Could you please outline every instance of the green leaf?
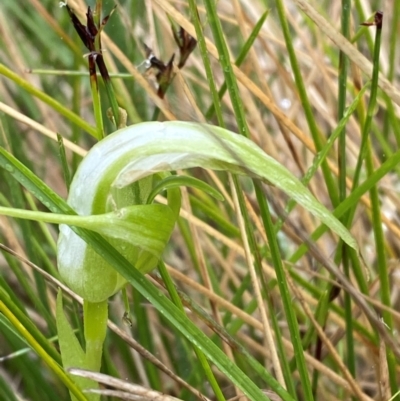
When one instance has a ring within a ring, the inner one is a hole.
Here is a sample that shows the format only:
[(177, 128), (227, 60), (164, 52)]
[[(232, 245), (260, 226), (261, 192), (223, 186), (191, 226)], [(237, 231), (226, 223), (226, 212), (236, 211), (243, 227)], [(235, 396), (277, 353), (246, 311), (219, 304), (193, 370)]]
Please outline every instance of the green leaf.
[(154, 268), (166, 245), (172, 232), (175, 223), (176, 215), (169, 206), (156, 204), (150, 205), (136, 205), (124, 208), (117, 211), (100, 215), (86, 216), (80, 216), (64, 215), (0, 207), (0, 214), (20, 218), (29, 219), (51, 223), (61, 224), (58, 245), (58, 265), (60, 273), (67, 285), (84, 298), (93, 302), (100, 302), (114, 294), (127, 282), (79, 237), (66, 224), (94, 231), (102, 235), (111, 243), (129, 260), (145, 273)]
[[(106, 188), (111, 185), (118, 188), (123, 188), (144, 177), (158, 172), (197, 167), (228, 171), (232, 173), (247, 175), (272, 183), (317, 217), (354, 249), (358, 249), (356, 241), (342, 223), (329, 212), (292, 173), (248, 139), (224, 129), (218, 127), (185, 122), (171, 121), (173, 122), (146, 122), (122, 129), (109, 136), (95, 146), (84, 159), (74, 180), (76, 187), (71, 186), (69, 203), (74, 207), (82, 203), (82, 194), (85, 193), (85, 214), (99, 206), (99, 202), (104, 202)], [(87, 180), (90, 175), (93, 185), (88, 189)]]
[[(86, 364), (86, 356), (79, 343), (75, 335), (73, 330), (65, 316), (63, 309), (62, 294), (61, 290), (59, 290), (57, 295), (56, 316), (57, 327), (59, 342), (63, 365), (64, 369), (75, 367), (78, 367), (82, 369), (89, 368)], [(98, 388), (98, 384), (91, 380), (85, 378), (69, 375), (76, 384), (83, 390), (93, 388)], [(98, 396), (88, 393), (86, 396), (88, 400), (95, 401), (99, 399)], [(75, 397), (71, 394), (72, 399), (75, 400)]]
[(27, 210), (3, 207), (0, 206), (0, 215), (4, 215), (18, 218), (51, 223), (67, 225), (88, 229), (96, 232), (104, 236), (121, 240), (144, 250), (157, 256), (161, 254), (170, 235), (175, 223), (175, 216), (168, 206), (157, 204), (150, 205), (135, 205), (123, 208), (116, 211), (99, 215), (84, 216), (68, 215), (31, 211)]

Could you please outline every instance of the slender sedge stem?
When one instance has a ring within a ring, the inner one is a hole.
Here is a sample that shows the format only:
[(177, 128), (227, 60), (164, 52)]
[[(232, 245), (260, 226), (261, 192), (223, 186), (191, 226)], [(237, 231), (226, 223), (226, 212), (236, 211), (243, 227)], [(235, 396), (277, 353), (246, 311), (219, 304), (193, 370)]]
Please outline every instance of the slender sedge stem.
[[(383, 304), (388, 307), (391, 307), (391, 294), (386, 256), (385, 251), (385, 240), (382, 226), (380, 204), (378, 190), (376, 184), (370, 188), (370, 196), (372, 208), (372, 220), (376, 251), (377, 255), (377, 261), (381, 292), (381, 299)], [(373, 70), (370, 99), (367, 111), (367, 119), (366, 117), (363, 133), (366, 138), (366, 163), (367, 171), (369, 178), (374, 172), (371, 144), (369, 137), (369, 133), (377, 102), (378, 79), (379, 73), (379, 59), (381, 42), (382, 26), (382, 13), (377, 12), (375, 16), (376, 28), (375, 44), (373, 60)], [(389, 380), (392, 394), (396, 394), (398, 387), (397, 382), (396, 361), (392, 350), (388, 347), (386, 351), (389, 374)], [(393, 330), (393, 319), (392, 314), (385, 309), (382, 313), (385, 324), (392, 333)], [(400, 394), (395, 399), (400, 399)]]
[[(346, 338), (347, 366), (351, 375), (355, 377), (356, 372), (354, 343), (353, 332), (353, 325), (352, 306), (350, 294), (345, 291), (344, 298), (344, 303), (346, 327)], [(339, 59), (339, 78), (338, 109), (338, 120), (342, 119), (345, 112), (346, 102), (347, 82), (348, 60), (344, 53), (340, 50)], [(346, 133), (345, 126), (339, 137), (338, 165), (339, 169), (339, 198), (341, 202), (346, 198), (347, 193), (346, 178), (347, 178), (346, 167)], [(341, 23), (342, 33), (345, 38), (349, 39), (350, 35), (350, 22), (351, 0), (342, 0), (342, 10)], [(342, 249), (337, 254), (337, 264), (339, 264), (341, 258), (344, 272), (347, 278), (350, 278), (350, 271), (349, 250), (347, 246), (341, 241), (338, 249)], [(346, 218), (344, 217), (341, 222), (346, 224)]]
[[(278, 12), (283, 34), (285, 38), (285, 42), (289, 56), (292, 69), (295, 79), (297, 89), (309, 128), (317, 151), (321, 150), (323, 146), (321, 135), (314, 117), (314, 113), (310, 104), (305, 86), (294, 49), (292, 41), (292, 37), (286, 16), (286, 11), (282, 0), (276, 0), (276, 7)], [(337, 188), (333, 180), (332, 174), (327, 163), (324, 161), (321, 166), (328, 192), (333, 205), (336, 206), (339, 202)]]

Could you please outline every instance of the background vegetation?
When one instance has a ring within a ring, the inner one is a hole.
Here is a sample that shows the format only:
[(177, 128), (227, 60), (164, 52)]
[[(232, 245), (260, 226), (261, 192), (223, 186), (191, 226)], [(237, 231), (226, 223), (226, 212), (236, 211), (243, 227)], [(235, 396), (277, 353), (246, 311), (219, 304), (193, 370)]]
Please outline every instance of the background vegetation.
[[(399, 328), (398, 256), (400, 231), (398, 209), (400, 127), (399, 123), (398, 56), (400, 3), (396, 1), (254, 1), (220, 0), (213, 15), (213, 1), (102, 1), (105, 16), (118, 4), (104, 30), (101, 43), (119, 105), (127, 111), (128, 125), (153, 119), (209, 122), (246, 135), (307, 185), (316, 198), (350, 229), (360, 250), (345, 246), (336, 235), (277, 188), (242, 177), (238, 180), (226, 173), (197, 169), (185, 172), (209, 183), (226, 197), (223, 203), (198, 190), (184, 189), (181, 216), (163, 258), (176, 286), (188, 316), (243, 372), (241, 382), (213, 367), (212, 372), (192, 349), (197, 337), (184, 335), (136, 289), (128, 288), (131, 310), (128, 316), (120, 294), (110, 300), (110, 319), (101, 372), (144, 387), (146, 399), (154, 399), (148, 388), (185, 400), (244, 398), (240, 386), (258, 387), (270, 400), (386, 400), (398, 398)], [(73, 174), (87, 150), (94, 144), (96, 129), (85, 48), (76, 33), (65, 8), (51, 0), (1, 1), (0, 8), (0, 144), (63, 197), (67, 196), (66, 164)], [(27, 345), (29, 335), (37, 339), (38, 331), (57, 346), (55, 303), (59, 277), (56, 260), (58, 226), (0, 216), (0, 241), (2, 249), (0, 284), (0, 400), (65, 400), (70, 396), (58, 373)], [(144, 42), (164, 64), (178, 51), (170, 26), (180, 26), (200, 41), (184, 67), (178, 70), (163, 100), (159, 97), (155, 68), (147, 70)], [(0, 170), (0, 205), (31, 210), (47, 210), (5, 170)], [(80, 342), (83, 338), (80, 301), (70, 293), (63, 302)], [(80, 0), (72, 0), (67, 3), (84, 24), (87, 4)], [(383, 30), (359, 24), (373, 21), (376, 10), (383, 10)], [(156, 271), (146, 278), (166, 294), (165, 282)], [(101, 107), (105, 117), (110, 106), (104, 86), (100, 85)], [(64, 166), (56, 134), (63, 136), (67, 162)], [(116, 130), (110, 120), (104, 118), (106, 135)], [(104, 379), (109, 388), (122, 386)], [(214, 95), (214, 89), (220, 90), (220, 102)], [(54, 351), (53, 359), (59, 364), (59, 353)], [(255, 392), (247, 398), (259, 399)], [(128, 388), (130, 394), (141, 389)], [(28, 334), (20, 333), (21, 324)]]

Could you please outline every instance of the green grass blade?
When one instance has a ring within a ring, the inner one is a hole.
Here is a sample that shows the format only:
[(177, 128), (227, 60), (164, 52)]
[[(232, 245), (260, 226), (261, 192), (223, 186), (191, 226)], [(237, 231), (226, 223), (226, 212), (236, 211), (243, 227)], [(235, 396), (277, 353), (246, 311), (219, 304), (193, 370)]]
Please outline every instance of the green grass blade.
[[(354, 377), (356, 373), (356, 365), (353, 332), (353, 325), (352, 306), (350, 294), (345, 291), (344, 298), (344, 303), (346, 327), (346, 361), (349, 372)], [(346, 183), (347, 175), (346, 144), (346, 130), (345, 126), (339, 136), (338, 150), (338, 161), (339, 175), (338, 179), (339, 195), (340, 202), (344, 200), (347, 195), (347, 188)], [(338, 102), (338, 119), (340, 121), (344, 117), (346, 104), (348, 65), (348, 60), (344, 52), (340, 51), (339, 57)], [(342, 0), (341, 25), (341, 30), (344, 37), (349, 39), (350, 33), (351, 0)], [(341, 243), (338, 248), (337, 256), (334, 261), (339, 265), (342, 262), (344, 272), (347, 278), (350, 279), (350, 269), (349, 252), (351, 252), (346, 245)], [(346, 216), (341, 220), (346, 225)], [(330, 288), (330, 294), (336, 289)], [(316, 382), (315, 388), (318, 386)]]
[[(251, 48), (259, 33), (267, 17), (268, 17), (269, 11), (267, 10), (262, 14), (260, 18), (255, 25), (249, 37), (246, 41), (241, 50), (234, 64), (238, 67), (242, 64)], [(211, 119), (215, 111), (214, 100), (213, 104), (210, 106), (205, 115), (206, 119), (207, 120)], [(222, 99), (228, 87), (225, 80), (218, 93), (218, 98)]]

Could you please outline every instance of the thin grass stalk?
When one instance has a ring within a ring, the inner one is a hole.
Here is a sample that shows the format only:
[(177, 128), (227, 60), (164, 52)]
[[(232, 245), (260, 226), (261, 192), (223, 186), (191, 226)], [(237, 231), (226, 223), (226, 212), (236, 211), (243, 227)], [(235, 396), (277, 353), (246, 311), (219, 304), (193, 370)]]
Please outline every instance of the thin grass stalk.
[(98, 54), (96, 58), (96, 63), (98, 67), (104, 83), (106, 91), (111, 107), (112, 114), (114, 118), (114, 122), (117, 129), (119, 128), (120, 122), (120, 115), (119, 108), (114, 91), (112, 83), (107, 70), (102, 52), (101, 36), (102, 30), (104, 26), (113, 12), (115, 8), (112, 10), (110, 15), (108, 15), (102, 22), (102, 0), (96, 0), (96, 12), (94, 15), (94, 21), (98, 29), (98, 33), (95, 38), (95, 47), (98, 51)]
[[(360, 119), (363, 123), (361, 142), (359, 155), (354, 173), (353, 180), (352, 192), (358, 187), (363, 162), (366, 156), (369, 138), (369, 134), (371, 127), (374, 114), (374, 109), (372, 109), (371, 102), (375, 108), (376, 103), (377, 89), (379, 87), (374, 88), (373, 85), (377, 85), (379, 74), (379, 61), (380, 45), (376, 41), (380, 36), (380, 29), (377, 28), (376, 32), (375, 44), (373, 58), (374, 67), (371, 82), (371, 88), (370, 103), (369, 103), (366, 117), (364, 119), (364, 109), (363, 102), (359, 103), (359, 113)], [(345, 217), (348, 221), (344, 220), (346, 227), (350, 227), (352, 223), (357, 207), (357, 203), (354, 203), (351, 209), (350, 208)], [(374, 95), (375, 100), (371, 100)]]
[[(369, 134), (369, 130), (371, 126), (372, 118), (373, 116), (367, 114), (365, 117), (365, 108), (362, 102), (359, 105), (358, 112), (359, 120), (361, 121), (363, 129), (362, 129), (360, 149), (356, 165), (354, 172), (353, 179), (352, 192), (357, 188), (362, 171), (362, 167), (366, 154)], [(352, 223), (357, 207), (357, 203), (354, 203), (347, 213), (346, 218), (346, 227), (350, 227)], [(371, 94), (373, 90), (371, 85)]]
[[(111, 110), (114, 121), (113, 122), (117, 129), (120, 128), (121, 119), (120, 116), (120, 112), (118, 104), (111, 80), (106, 66), (105, 64), (103, 55), (99, 54), (96, 58), (96, 63), (102, 77), (107, 96), (111, 106)], [(100, 36), (100, 30), (97, 36), (101, 37)], [(97, 74), (96, 77), (97, 79)]]
[[(323, 145), (320, 132), (315, 120), (313, 111), (309, 101), (297, 59), (292, 41), (292, 36), (290, 32), (288, 22), (286, 16), (286, 11), (282, 0), (276, 0), (276, 7), (278, 12), (284, 38), (296, 84), (296, 86), (305, 115), (313, 140), (317, 153), (322, 149)], [(338, 192), (328, 165), (326, 161), (323, 161), (321, 166), (328, 192), (334, 208), (338, 205), (339, 201)]]
[(193, 0), (189, 0), (189, 6), (192, 19), (196, 32), (198, 43), (198, 45), (202, 59), (206, 74), (207, 79), (211, 93), (213, 108), (215, 112), (218, 122), (219, 126), (224, 127), (225, 125), (223, 118), (220, 98), (219, 98), (216, 84), (214, 79), (210, 61), (208, 55), (208, 53), (205, 39), (204, 34), (198, 12), (196, 2)]
[[(400, 17), (400, 2), (394, 0), (393, 5), (393, 10), (391, 14), (392, 18), (392, 22), (389, 39), (389, 69), (387, 75), (387, 79), (391, 82), (393, 82), (395, 74), (396, 62), (396, 53), (398, 34), (398, 29)], [(385, 96), (386, 106), (386, 112), (384, 117), (383, 132), (383, 136), (387, 139), (389, 136), (389, 131), (390, 127), (394, 124), (397, 119), (394, 113), (392, 113), (393, 107), (389, 98)], [(397, 130), (392, 128), (394, 132), (400, 132)]]
[[(268, 9), (262, 15), (255, 25), (250, 35), (241, 49), (239, 54), (234, 64), (238, 67), (242, 64), (251, 48), (261, 29), (269, 13)], [(208, 109), (205, 114), (206, 120), (211, 119), (215, 111), (214, 101)], [(225, 93), (226, 93), (227, 87), (226, 81), (224, 81), (218, 93), (218, 98), (221, 100)], [(196, 32), (199, 38), (197, 31)]]
[[(293, 391), (295, 386), (291, 382), (291, 376), (288, 365), (285, 372), (288, 373), (284, 378), (280, 361), (284, 362), (287, 360), (286, 355), (283, 349), (282, 343), (279, 344), (282, 346), (279, 353), (282, 361), (279, 360), (274, 339), (271, 332), (271, 328), (264, 304), (264, 297), (268, 297), (267, 288), (263, 274), (260, 268), (261, 264), (261, 259), (254, 238), (249, 238), (245, 228), (244, 219), (239, 210), (246, 206), (240, 205), (239, 197), (235, 189), (238, 185), (234, 185), (234, 178), (230, 177), (230, 184), (233, 188), (232, 191), (232, 196), (235, 206), (238, 224), (242, 235), (243, 246), (245, 251), (246, 262), (249, 267), (249, 273), (257, 302), (264, 330), (264, 334), (266, 345), (270, 348), (272, 364), (275, 370), (275, 374), (279, 383), (284, 387), (288, 381)], [(252, 249), (256, 263), (253, 263), (250, 249)], [(274, 314), (273, 309), (269, 309), (272, 317)], [(273, 327), (278, 328), (276, 320)], [(274, 334), (279, 337), (280, 330)], [(260, 290), (262, 285), (265, 294)], [(267, 305), (272, 307), (272, 302)], [(291, 396), (296, 396), (295, 391)]]
[(381, 93), (384, 99), (386, 104), (386, 112), (387, 116), (385, 115), (384, 125), (382, 129), (382, 133), (384, 134), (384, 138), (388, 141), (389, 134), (388, 130), (389, 128), (385, 125), (391, 125), (391, 130), (394, 135), (396, 142), (397, 146), (400, 147), (400, 123), (396, 114), (395, 108), (391, 99), (386, 93)]
[[(282, 372), (285, 382), (286, 388), (290, 395), (295, 398), (297, 397), (295, 385), (294, 380), (288, 359), (286, 350), (284, 346), (283, 339), (279, 325), (278, 321), (277, 316), (273, 315), (271, 319), (273, 330), (277, 335), (275, 337), (276, 345), (281, 363)], [(268, 293), (263, 295), (266, 300), (269, 310), (270, 311), (274, 311), (273, 303)], [(248, 307), (250, 310), (245, 310), (246, 312), (251, 314), (252, 312), (253, 305), (249, 303)]]
[[(95, 7), (95, 13), (94, 11), (93, 16), (94, 24), (96, 25), (97, 29), (101, 29), (100, 28), (102, 17), (102, 0), (96, 0)], [(100, 53), (101, 51), (101, 35), (99, 34), (97, 35), (96, 35), (94, 39), (95, 43), (95, 47)]]
[(205, 0), (204, 2), (206, 9), (208, 22), (213, 34), (213, 35), (219, 56), (219, 61), (221, 65), (225, 79), (226, 84), (229, 92), (236, 120), (240, 134), (249, 138), (250, 136), (243, 105), (235, 75), (233, 71), (228, 49), (223, 33), (221, 23), (216, 10), (216, 5), (214, 1), (210, 0)]
[[(283, 336), (279, 325), (277, 316), (271, 301), (270, 290), (267, 285), (266, 282), (261, 265), (261, 260), (258, 249), (256, 249), (255, 258), (256, 263), (255, 266), (263, 288), (263, 295), (266, 300), (270, 313), (270, 319), (271, 319), (275, 334), (275, 340), (278, 353), (280, 359), (280, 363), (286, 387), (289, 393), (295, 398), (297, 397), (294, 380), (287, 355), (287, 353), (283, 343)], [(255, 189), (257, 199), (259, 203), (261, 215), (265, 214), (265, 207), (268, 208), (267, 201), (261, 186), (259, 182), (253, 181), (256, 186)], [(286, 308), (288, 307), (289, 303), (285, 290), (282, 291), (286, 283), (278, 283), (278, 287), (283, 303), (285, 314), (287, 316)], [(279, 263), (276, 262), (277, 259), (281, 260), (281, 255), (273, 253), (274, 249), (277, 249), (277, 242), (275, 247), (270, 249), (272, 262), (275, 268), (279, 270)], [(294, 333), (299, 333), (299, 328), (288, 326), (292, 342), (295, 335)], [(292, 308), (289, 313), (293, 316), (296, 316), (296, 309), (291, 302), (290, 306)], [(272, 240), (268, 237), (268, 233), (264, 226), (266, 232), (269, 246)], [(301, 354), (300, 358), (295, 358), (301, 365), (302, 361), (301, 361), (303, 354)], [(250, 240), (254, 242), (254, 236), (249, 236)], [(263, 217), (263, 223), (265, 227), (266, 219)], [(266, 206), (260, 204), (260, 198), (261, 202), (265, 204)], [(294, 342), (294, 347), (296, 350), (296, 342)], [(305, 369), (305, 359), (303, 368)], [(255, 243), (251, 246), (256, 247)]]
[[(370, 195), (372, 210), (372, 221), (377, 259), (378, 272), (381, 292), (381, 301), (386, 307), (391, 307), (391, 293), (389, 279), (389, 275), (385, 251), (385, 240), (382, 226), (380, 204), (378, 190), (376, 184), (370, 188)], [(373, 70), (370, 99), (367, 111), (367, 116), (364, 127), (364, 132), (369, 133), (372, 120), (377, 102), (378, 81), (379, 71), (379, 59), (381, 42), (382, 24), (383, 13), (377, 12), (375, 16), (376, 31), (374, 52), (373, 59)], [(396, 393), (398, 389), (397, 379), (396, 362), (393, 351), (387, 346), (386, 351), (387, 362), (389, 374), (389, 380), (392, 394)], [(367, 173), (369, 177), (374, 173), (373, 159), (370, 139), (368, 136), (366, 147), (366, 161)], [(382, 313), (384, 322), (390, 333), (393, 333), (393, 319), (392, 314), (385, 309)], [(395, 398), (400, 400), (400, 395)]]
[[(105, 70), (106, 74), (104, 73), (102, 74), (107, 96), (111, 106), (111, 110), (114, 121), (113, 121), (116, 128), (117, 129), (121, 128), (124, 126), (121, 127), (121, 123), (120, 112), (116, 96), (114, 90), (113, 85), (106, 69)], [(103, 63), (105, 67), (104, 61), (103, 57)]]
[[(333, 285), (332, 283), (327, 283), (326, 288), (323, 292), (319, 301), (316, 309), (314, 314), (314, 318), (322, 328), (325, 328), (326, 322), (328, 318), (329, 312), (329, 307), (331, 303), (334, 298), (338, 293), (338, 287)], [(316, 339), (315, 349), (314, 356), (318, 361), (322, 362), (322, 338), (318, 335), (316, 330), (315, 325), (311, 325), (303, 341), (304, 346), (309, 346), (314, 339)], [(314, 369), (312, 377), (312, 390), (315, 398), (317, 396), (318, 384), (320, 375), (318, 370)], [(330, 274), (331, 279), (334, 277)], [(307, 339), (309, 344), (306, 343)], [(345, 313), (345, 319), (346, 317), (346, 311)]]
[(94, 55), (90, 54), (88, 62), (89, 62), (89, 71), (90, 87), (93, 105), (93, 109), (97, 132), (96, 139), (100, 140), (105, 137), (101, 104), (101, 100), (99, 90), (95, 64)]
[[(393, 155), (393, 144), (384, 135), (384, 131), (380, 129), (375, 128), (373, 133), (379, 144), (382, 149), (382, 159), (386, 160), (389, 157)], [(387, 112), (389, 116), (390, 123), (393, 131), (398, 131), (394, 135), (398, 147), (400, 147), (400, 142), (397, 140), (400, 139), (400, 125), (394, 112), (393, 104), (388, 100), (384, 94), (384, 96), (387, 108)], [(398, 175), (400, 175), (400, 166), (396, 166), (395, 170)]]
[[(80, 115), (82, 108), (82, 102), (81, 95), (82, 91), (81, 84), (81, 78), (73, 78), (72, 89), (72, 110), (76, 115)], [(72, 133), (71, 138), (72, 143), (79, 143), (81, 135), (81, 130), (75, 124), (71, 128)], [(73, 176), (77, 168), (81, 159), (74, 151), (72, 154), (71, 167), (71, 172)], [(76, 55), (74, 57), (74, 68), (78, 69), (80, 65), (81, 59), (80, 61)], [(87, 78), (87, 72), (85, 71), (84, 77)]]
[[(353, 332), (353, 327), (352, 304), (350, 295), (345, 291), (344, 298), (344, 304), (346, 328), (346, 350), (347, 354), (346, 361), (349, 372), (354, 378), (356, 374), (354, 341)], [(340, 51), (339, 57), (338, 108), (338, 120), (340, 121), (344, 116), (346, 104), (348, 61), (344, 52)], [(346, 166), (346, 131), (345, 126), (339, 136), (338, 166), (339, 168), (339, 199), (341, 203), (346, 198), (347, 194), (346, 177), (347, 179)], [(341, 28), (343, 36), (348, 39), (350, 38), (350, 26), (351, 0), (342, 0)], [(339, 265), (341, 259), (344, 273), (349, 280), (350, 278), (350, 271), (349, 250), (347, 246), (341, 241), (338, 248), (342, 250), (338, 252), (337, 264)], [(346, 225), (345, 216), (341, 221)]]
[(312, 401), (314, 398), (312, 392), (311, 385), (304, 357), (304, 351), (302, 345), (300, 333), (296, 316), (295, 315), (292, 303), (292, 299), (286, 278), (286, 274), (283, 266), (277, 241), (273, 223), (271, 218), (268, 204), (261, 190), (257, 190), (256, 193), (258, 203), (260, 207), (260, 212), (266, 232), (269, 244), (271, 255), (277, 278), (278, 285), (282, 301), (293, 346), (297, 369), (298, 369), (304, 395), (304, 399)]
[(391, 27), (389, 40), (390, 44), (389, 45), (389, 69), (387, 75), (388, 81), (393, 82), (396, 70), (397, 65), (396, 64), (396, 51), (398, 44), (398, 32), (400, 17), (400, 2), (396, 1), (393, 4), (393, 9), (391, 15), (392, 19), (392, 23)]
[[(381, 211), (378, 191), (375, 185), (370, 190), (370, 196), (372, 207), (372, 221), (375, 240), (375, 245), (377, 256), (377, 265), (381, 291), (381, 301), (386, 306), (391, 307), (390, 290), (389, 275), (387, 265), (385, 250), (385, 242), (380, 215)], [(387, 362), (389, 373), (389, 378), (392, 394), (396, 393), (398, 389), (396, 364), (396, 360), (392, 350), (387, 346), (386, 351)], [(382, 314), (383, 320), (390, 333), (393, 333), (393, 320), (391, 312), (383, 309)], [(372, 152), (370, 143), (368, 143), (367, 148), (366, 166), (368, 175), (372, 174), (374, 170), (372, 158)], [(400, 395), (394, 399), (400, 400)]]
[[(71, 70), (49, 69), (29, 69), (29, 73), (33, 75), (59, 76), (84, 78), (87, 77), (87, 72), (80, 70)], [(109, 73), (109, 77), (112, 78), (127, 80), (133, 80), (132, 74), (127, 73)], [(98, 71), (96, 74), (98, 78), (102, 76)], [(75, 68), (79, 68), (80, 64), (76, 64)]]
[[(354, 1), (358, 17), (360, 22), (366, 21), (368, 17), (368, 16), (365, 15), (363, 7), (361, 0), (356, 0)], [(364, 32), (367, 43), (368, 48), (371, 54), (374, 48), (374, 44), (373, 40), (372, 35), (369, 30), (370, 29), (365, 29)]]

